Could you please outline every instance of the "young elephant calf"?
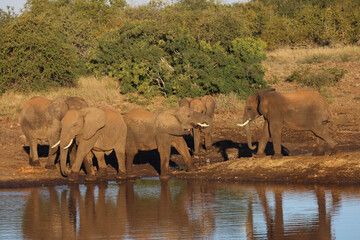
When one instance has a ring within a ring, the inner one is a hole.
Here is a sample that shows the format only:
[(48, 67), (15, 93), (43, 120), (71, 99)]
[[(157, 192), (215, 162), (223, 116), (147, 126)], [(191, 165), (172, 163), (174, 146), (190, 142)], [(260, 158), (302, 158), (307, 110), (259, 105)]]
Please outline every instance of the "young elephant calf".
[[(101, 109), (91, 107), (78, 110), (69, 110), (65, 115), (61, 122), (60, 149), (61, 149), (60, 154), (61, 172), (64, 176), (68, 176), (70, 181), (74, 181), (78, 179), (79, 172), (84, 158), (89, 162), (89, 153), (91, 152), (97, 157), (99, 165), (99, 169), (106, 169), (106, 165), (104, 159), (104, 153), (109, 154), (114, 150), (118, 161), (118, 179), (122, 179), (126, 178), (125, 158), (125, 148), (127, 133), (127, 127), (120, 113), (109, 109)], [(67, 154), (67, 149), (72, 143), (75, 138), (78, 146), (75, 161), (72, 166), (70, 174), (69, 174), (66, 166)], [(93, 179), (95, 176), (90, 163), (85, 165), (88, 174), (87, 179)]]

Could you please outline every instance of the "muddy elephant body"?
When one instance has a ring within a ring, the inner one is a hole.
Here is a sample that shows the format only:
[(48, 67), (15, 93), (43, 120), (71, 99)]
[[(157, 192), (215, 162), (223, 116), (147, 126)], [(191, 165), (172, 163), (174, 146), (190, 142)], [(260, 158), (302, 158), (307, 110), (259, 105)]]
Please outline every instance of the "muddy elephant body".
[(329, 108), (328, 104), (324, 98), (316, 92), (311, 90), (302, 90), (294, 92), (290, 92), (282, 93), (278, 92), (273, 89), (267, 89), (265, 90), (260, 90), (255, 94), (251, 96), (247, 99), (243, 117), (246, 134), (249, 148), (253, 150), (256, 149), (252, 144), (249, 122), (260, 116), (264, 116), (265, 121), (256, 156), (265, 156), (264, 152), (266, 145), (270, 138), (273, 140), (274, 152), (273, 158), (281, 158), (281, 130), (283, 126), (296, 130), (312, 131), (317, 138), (317, 148), (314, 155), (324, 155), (324, 140), (329, 146), (334, 154), (337, 150), (337, 144), (330, 136), (328, 131), (329, 113)]
[[(199, 97), (194, 99), (192, 98), (184, 98), (179, 101), (179, 106), (185, 106), (191, 109), (200, 113), (202, 113), (213, 119), (215, 110), (215, 103), (214, 99), (210, 96), (206, 96), (202, 97)], [(212, 127), (203, 129), (199, 128), (194, 128), (192, 133), (194, 140), (194, 154), (199, 154), (201, 148), (203, 144), (202, 145), (201, 139), (201, 135), (205, 135), (204, 136), (205, 149), (209, 149), (212, 145)]]
[[(99, 169), (106, 169), (107, 167), (104, 158), (104, 154), (109, 154), (114, 150), (118, 163), (118, 179), (122, 179), (126, 178), (125, 156), (125, 146), (127, 134), (127, 128), (123, 118), (120, 113), (110, 109), (102, 109), (90, 107), (79, 110), (71, 110), (67, 112), (61, 122), (60, 153), (61, 173), (65, 176), (70, 176), (67, 178), (71, 181), (76, 181), (78, 178), (80, 169), (84, 160), (87, 173), (87, 179), (91, 180), (95, 177), (95, 173), (93, 172), (91, 158), (91, 153), (94, 154), (98, 161)], [(77, 148), (75, 161), (71, 167), (71, 171), (69, 174), (68, 172), (66, 164), (67, 149), (75, 138), (76, 140)]]
[[(29, 143), (30, 147), (29, 164), (33, 166), (39, 166), (40, 164), (37, 149), (38, 140), (48, 140), (49, 146), (53, 146), (59, 139), (60, 135), (61, 126), (60, 122), (67, 111), (73, 109), (79, 109), (89, 106), (84, 99), (79, 97), (61, 96), (52, 101), (42, 97), (36, 96), (26, 102), (21, 112), (20, 121), (21, 128)], [(57, 148), (49, 148), (48, 160), (47, 161), (46, 168), (54, 168)]]
[(126, 164), (128, 174), (133, 175), (132, 164), (133, 164), (133, 160), (138, 151), (147, 151), (157, 149), (159, 153), (161, 169), (160, 178), (165, 179), (169, 178), (168, 172), (170, 153), (171, 155), (171, 146), (174, 146), (176, 149), (184, 159), (187, 165), (189, 171), (193, 171), (193, 164), (185, 140), (183, 139), (183, 135), (189, 134), (192, 128), (197, 127), (199, 123), (203, 126), (202, 124), (212, 125), (211, 119), (206, 115), (193, 111), (186, 107), (177, 107), (179, 108), (170, 109), (157, 113), (153, 113), (143, 110), (133, 110), (124, 115), (124, 119), (128, 129), (126, 148)]

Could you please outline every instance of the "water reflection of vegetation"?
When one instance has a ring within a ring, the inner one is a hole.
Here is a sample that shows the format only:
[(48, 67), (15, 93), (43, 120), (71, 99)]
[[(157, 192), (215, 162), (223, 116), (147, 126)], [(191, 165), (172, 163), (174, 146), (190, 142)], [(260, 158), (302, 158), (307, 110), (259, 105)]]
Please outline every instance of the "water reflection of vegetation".
[[(85, 186), (74, 184), (67, 187), (32, 189), (24, 211), (22, 229), (24, 238), (37, 239), (55, 239), (92, 238), (96, 237), (107, 238), (140, 238), (144, 239), (159, 238), (173, 239), (198, 237), (207, 239), (215, 237), (218, 233), (233, 237), (246, 237), (250, 239), (264, 238), (269, 239), (332, 239), (332, 217), (337, 214), (342, 203), (342, 195), (343, 189), (331, 189), (321, 186), (297, 187), (289, 192), (290, 186), (275, 186), (263, 184), (251, 185), (189, 182), (178, 181), (138, 180), (119, 183), (89, 184)], [(300, 204), (309, 204), (313, 211), (301, 218), (295, 218), (298, 213), (290, 210), (292, 222), (285, 222), (289, 209), (284, 208), (284, 203), (292, 197), (288, 193), (295, 193), (296, 201)], [(311, 201), (306, 200), (310, 195)]]

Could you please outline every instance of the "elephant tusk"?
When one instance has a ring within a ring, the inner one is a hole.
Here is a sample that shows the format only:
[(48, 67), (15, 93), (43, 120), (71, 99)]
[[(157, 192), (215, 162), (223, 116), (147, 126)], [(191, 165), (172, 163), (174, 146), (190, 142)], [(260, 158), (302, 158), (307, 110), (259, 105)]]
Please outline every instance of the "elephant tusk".
[(197, 123), (198, 126), (203, 127), (208, 127), (210, 126), (206, 123)]
[(55, 148), (56, 147), (60, 144), (60, 140), (55, 144), (50, 148)]
[(65, 150), (70, 147), (73, 142), (73, 139), (71, 139), (70, 143), (66, 146), (64, 147), (64, 151)]
[(238, 126), (243, 127), (249, 123), (250, 119), (247, 120), (247, 121), (241, 124), (235, 124)]

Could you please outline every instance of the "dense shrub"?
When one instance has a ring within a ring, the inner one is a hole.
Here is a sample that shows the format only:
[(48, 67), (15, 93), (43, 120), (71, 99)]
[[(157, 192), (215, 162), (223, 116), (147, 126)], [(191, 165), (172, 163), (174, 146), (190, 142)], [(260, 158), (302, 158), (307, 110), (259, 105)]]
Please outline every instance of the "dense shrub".
[(186, 29), (178, 28), (163, 32), (158, 27), (155, 22), (146, 20), (142, 22), (130, 23), (125, 23), (120, 29), (107, 32), (100, 37), (89, 64), (89, 70), (98, 75), (105, 74), (120, 79), (123, 92), (137, 91), (151, 96), (160, 92), (165, 95), (191, 96), (192, 97), (206, 94), (235, 92), (244, 97), (251, 93), (255, 89), (266, 85), (263, 79), (264, 73), (260, 62), (265, 59), (264, 49), (266, 44), (262, 41), (251, 39), (236, 39), (230, 43), (230, 48), (226, 48), (219, 43), (213, 45), (204, 41), (198, 42)]
[(61, 34), (54, 30), (50, 24), (43, 19), (34, 17), (29, 15), (21, 15), (20, 17), (0, 29), (0, 63), (0, 74), (1, 78), (0, 85), (0, 94), (9, 89), (13, 89), (21, 91), (43, 90), (50, 86), (69, 86), (74, 84), (76, 73), (77, 58), (74, 49)]
[(120, 80), (123, 92), (138, 91), (150, 96), (156, 94), (186, 96), (196, 96), (211, 93), (222, 93), (235, 92), (243, 98), (255, 89), (265, 87), (261, 62), (264, 58), (264, 48), (275, 49), (284, 46), (302, 47), (316, 45), (357, 44), (360, 38), (360, 0), (255, 0), (244, 3), (223, 4), (210, 0), (182, 0), (171, 2), (160, 0), (152, 0), (149, 4), (136, 7), (128, 6), (124, 0), (51, 0), (28, 0), (24, 11), (18, 17), (10, 10), (6, 12), (0, 9), (0, 93), (12, 88), (22, 91), (30, 89), (43, 89), (52, 86), (65, 86), (72, 85), (78, 72), (114, 76)]

